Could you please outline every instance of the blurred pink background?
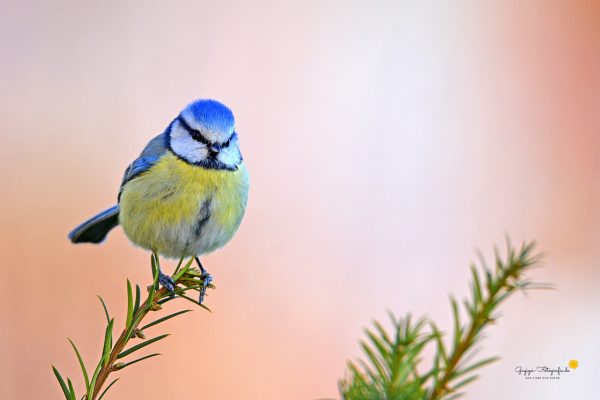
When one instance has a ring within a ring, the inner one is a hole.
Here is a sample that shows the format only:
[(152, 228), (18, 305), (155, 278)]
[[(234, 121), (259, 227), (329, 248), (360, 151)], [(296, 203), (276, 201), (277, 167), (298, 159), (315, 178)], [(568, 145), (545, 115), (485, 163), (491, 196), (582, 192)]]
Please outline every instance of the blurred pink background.
[[(0, 171), (2, 178), (0, 241), (2, 268), (0, 347), (0, 399), (61, 398), (50, 364), (82, 383), (66, 336), (76, 341), (91, 368), (100, 350), (104, 317), (95, 295), (102, 294), (121, 325), (125, 311), (125, 278), (144, 284), (149, 281), (149, 254), (130, 245), (119, 228), (102, 246), (71, 245), (65, 236), (77, 223), (114, 203), (122, 173), (150, 138), (161, 132), (185, 104), (198, 97), (218, 98), (234, 109), (243, 152), (253, 178), (249, 206), (239, 233), (225, 249), (204, 258), (218, 288), (206, 300), (213, 314), (199, 310), (176, 319), (148, 334), (173, 333), (154, 348), (164, 355), (126, 370), (107, 399), (169, 398), (184, 399), (309, 399), (338, 397), (337, 386), (347, 360), (360, 354), (357, 340), (373, 318), (386, 320), (386, 310), (430, 314), (445, 328), (451, 327), (447, 293), (467, 294), (468, 264), (477, 246), (487, 253), (508, 234), (516, 241), (535, 238), (546, 255), (545, 268), (534, 271), (533, 278), (554, 283), (558, 290), (514, 296), (503, 308), (503, 319), (489, 330), (482, 356), (500, 354), (504, 359), (483, 371), (483, 377), (470, 387), (466, 399), (588, 399), (594, 397), (600, 363), (600, 267), (600, 3), (592, 1), (328, 2), (177, 1), (173, 2), (3, 1), (0, 6), (0, 119)], [(513, 372), (516, 365), (563, 364), (575, 357), (581, 366), (559, 382), (527, 382)], [(170, 310), (189, 306), (181, 302)]]

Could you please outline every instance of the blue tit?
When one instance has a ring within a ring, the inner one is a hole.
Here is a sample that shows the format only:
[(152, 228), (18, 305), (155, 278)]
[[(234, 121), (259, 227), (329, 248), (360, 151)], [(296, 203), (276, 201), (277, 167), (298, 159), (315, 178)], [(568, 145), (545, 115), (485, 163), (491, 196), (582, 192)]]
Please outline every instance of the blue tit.
[[(68, 236), (73, 243), (101, 243), (112, 228), (121, 225), (127, 237), (136, 245), (168, 258), (195, 257), (208, 285), (212, 277), (207, 274), (198, 257), (222, 247), (233, 237), (241, 222), (246, 208), (249, 186), (249, 177), (240, 151), (233, 113), (228, 107), (218, 101), (201, 99), (191, 103), (171, 122), (164, 132), (151, 140), (136, 160), (126, 169), (120, 188), (117, 204), (86, 221), (74, 229)], [(160, 272), (159, 280), (169, 291), (174, 290), (171, 278)], [(201, 293), (200, 302), (203, 298), (205, 288)]]

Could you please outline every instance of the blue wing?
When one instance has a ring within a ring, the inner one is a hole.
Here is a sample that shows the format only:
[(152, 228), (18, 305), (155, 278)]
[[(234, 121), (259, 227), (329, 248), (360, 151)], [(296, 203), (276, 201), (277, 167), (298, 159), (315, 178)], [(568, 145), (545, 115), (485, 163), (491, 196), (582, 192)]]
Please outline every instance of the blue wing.
[(119, 201), (124, 185), (139, 176), (141, 174), (149, 170), (152, 166), (156, 164), (161, 157), (165, 154), (167, 150), (165, 137), (169, 133), (165, 132), (157, 136), (150, 141), (138, 158), (131, 163), (126, 170), (121, 183), (118, 197)]
[[(120, 208), (117, 204), (84, 222), (74, 229), (69, 235), (70, 240), (74, 243), (99, 243), (103, 241), (107, 235), (109, 231), (119, 224), (119, 216)], [(167, 131), (151, 140), (140, 155), (126, 170), (121, 185), (118, 198), (120, 199), (121, 193), (125, 184), (140, 175), (149, 170), (167, 151), (166, 140)]]

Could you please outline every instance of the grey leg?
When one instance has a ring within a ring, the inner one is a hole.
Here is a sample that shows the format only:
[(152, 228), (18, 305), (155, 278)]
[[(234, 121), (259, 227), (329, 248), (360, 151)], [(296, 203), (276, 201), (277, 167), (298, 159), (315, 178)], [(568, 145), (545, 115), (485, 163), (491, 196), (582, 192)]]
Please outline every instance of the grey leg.
[(213, 281), (212, 275), (209, 274), (203, 266), (198, 257), (194, 257), (199, 267), (202, 274), (201, 276), (203, 280), (203, 285), (201, 289), (200, 290), (199, 300), (199, 304), (202, 304), (205, 296), (208, 285)]

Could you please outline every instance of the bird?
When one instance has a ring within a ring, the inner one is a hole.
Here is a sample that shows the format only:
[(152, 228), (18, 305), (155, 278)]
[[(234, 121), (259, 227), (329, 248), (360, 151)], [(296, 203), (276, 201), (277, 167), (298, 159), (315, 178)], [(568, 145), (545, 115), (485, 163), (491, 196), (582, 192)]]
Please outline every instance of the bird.
[[(203, 266), (199, 257), (222, 247), (230, 241), (238, 229), (244, 216), (248, 199), (249, 175), (240, 150), (234, 115), (226, 105), (214, 99), (198, 99), (187, 105), (162, 133), (150, 140), (139, 156), (126, 168), (117, 197), (117, 204), (83, 222), (69, 233), (68, 237), (74, 243), (102, 243), (111, 229), (120, 225), (128, 239), (135, 245), (167, 258), (194, 257), (201, 271), (205, 286), (200, 291), (199, 304), (203, 302), (206, 289), (212, 278)], [(158, 282), (173, 295), (174, 291), (173, 279), (159, 270)]]

